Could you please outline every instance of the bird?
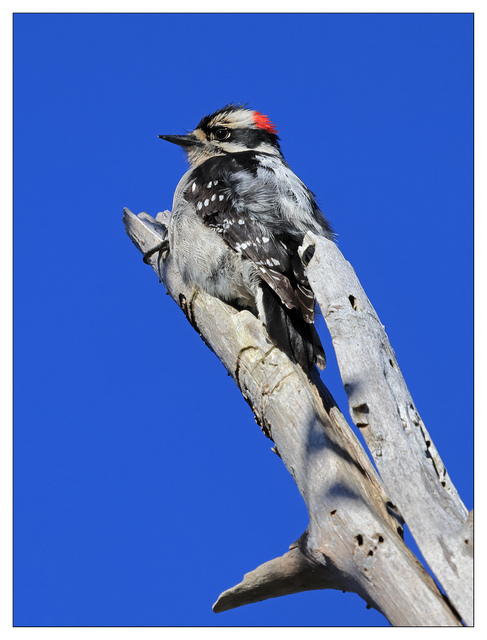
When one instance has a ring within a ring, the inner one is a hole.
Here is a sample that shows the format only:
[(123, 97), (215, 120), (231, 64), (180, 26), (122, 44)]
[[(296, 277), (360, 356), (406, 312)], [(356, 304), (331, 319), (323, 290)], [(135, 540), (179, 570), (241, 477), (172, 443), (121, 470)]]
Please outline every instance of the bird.
[(308, 231), (332, 240), (335, 236), (330, 223), (318, 207), (315, 196), (290, 168), (283, 156), (277, 129), (266, 115), (245, 105), (231, 103), (201, 119), (195, 129), (183, 135), (159, 135), (161, 139), (178, 145), (185, 150), (190, 166), (176, 187), (168, 232), (169, 247), (185, 284), (196, 287), (240, 310), (247, 309), (260, 319), (272, 344), (283, 352), (309, 375), (314, 364), (323, 370), (326, 363), (324, 350), (315, 327), (316, 301), (298, 251)]

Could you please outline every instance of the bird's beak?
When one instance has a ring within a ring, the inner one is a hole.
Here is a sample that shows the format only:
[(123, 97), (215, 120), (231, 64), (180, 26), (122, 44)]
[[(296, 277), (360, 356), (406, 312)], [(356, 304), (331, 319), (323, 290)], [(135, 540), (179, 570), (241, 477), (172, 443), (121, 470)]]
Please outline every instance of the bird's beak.
[(187, 135), (159, 135), (158, 137), (162, 139), (178, 145), (183, 147), (198, 146), (203, 143), (195, 136), (191, 134)]

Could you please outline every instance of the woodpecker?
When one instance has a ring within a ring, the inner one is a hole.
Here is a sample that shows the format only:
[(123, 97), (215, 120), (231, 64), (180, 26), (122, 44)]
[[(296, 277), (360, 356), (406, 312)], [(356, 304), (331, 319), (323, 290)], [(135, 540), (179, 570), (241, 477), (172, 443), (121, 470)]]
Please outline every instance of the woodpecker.
[(241, 105), (230, 104), (209, 115), (203, 117), (195, 129), (185, 135), (159, 135), (163, 139), (180, 146), (186, 151), (190, 166), (176, 188), (168, 234), (169, 246), (184, 281), (240, 309), (249, 309), (263, 322), (271, 342), (283, 351), (308, 374), (314, 364), (323, 369), (326, 361), (324, 351), (314, 325), (316, 302), (298, 251), (307, 230), (333, 240), (331, 226), (318, 207), (314, 195), (289, 167), (282, 154), (276, 129), (267, 116)]

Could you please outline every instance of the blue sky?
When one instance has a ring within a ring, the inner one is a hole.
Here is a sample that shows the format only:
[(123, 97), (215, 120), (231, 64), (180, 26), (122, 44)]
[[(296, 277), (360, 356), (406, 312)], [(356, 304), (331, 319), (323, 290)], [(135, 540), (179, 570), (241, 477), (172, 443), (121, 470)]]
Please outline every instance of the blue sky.
[[(127, 237), (121, 221), (123, 207), (154, 214), (171, 206), (174, 189), (186, 166), (183, 151), (156, 138), (160, 134), (191, 130), (202, 117), (229, 102), (244, 102), (270, 116), (278, 128), (286, 161), (314, 192), (338, 234), (339, 247), (355, 269), (388, 334), (415, 403), (467, 508), (473, 507), (473, 325), (473, 78), (472, 74), (473, 18), (468, 14), (186, 14), (16, 14), (14, 22), (14, 624), (29, 626), (382, 626), (388, 623), (355, 595), (329, 591), (310, 592), (264, 602), (216, 615), (210, 609), (219, 594), (260, 564), (285, 552), (307, 527), (307, 510), (290, 476), (255, 423), (251, 411), (215, 356), (208, 350)], [(329, 362), (323, 378), (348, 418), (347, 405), (324, 322), (320, 327)]]

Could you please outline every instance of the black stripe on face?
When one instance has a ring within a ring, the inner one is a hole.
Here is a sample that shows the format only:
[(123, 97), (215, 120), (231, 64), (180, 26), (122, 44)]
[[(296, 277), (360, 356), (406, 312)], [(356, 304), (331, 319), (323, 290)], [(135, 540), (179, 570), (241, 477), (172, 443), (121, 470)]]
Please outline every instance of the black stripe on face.
[(231, 141), (242, 145), (249, 149), (257, 148), (260, 144), (265, 143), (275, 146), (279, 146), (277, 142), (278, 138), (277, 136), (263, 129), (245, 128), (237, 128), (231, 130), (231, 137), (226, 141)]
[[(279, 148), (278, 140), (278, 136), (263, 129), (247, 128), (233, 128), (221, 123), (209, 126), (200, 124), (197, 128), (201, 129), (212, 143), (217, 145), (221, 143), (234, 143), (242, 146), (248, 149), (254, 149), (265, 143)], [(218, 139), (214, 134), (221, 129), (227, 129), (230, 135), (222, 141)]]

